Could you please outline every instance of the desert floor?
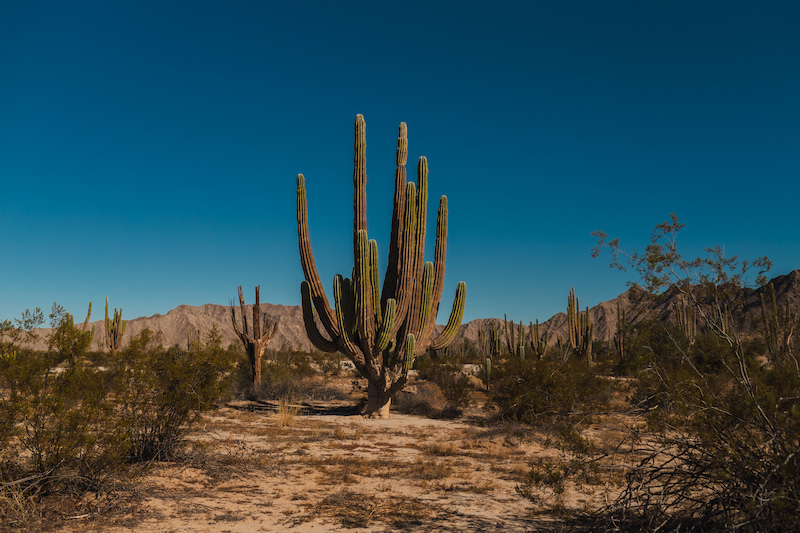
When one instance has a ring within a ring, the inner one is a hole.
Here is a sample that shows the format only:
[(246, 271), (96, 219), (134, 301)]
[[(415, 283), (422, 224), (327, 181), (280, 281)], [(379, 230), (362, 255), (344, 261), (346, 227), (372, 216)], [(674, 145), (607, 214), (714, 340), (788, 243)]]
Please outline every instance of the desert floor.
[[(189, 436), (190, 445), (177, 461), (155, 463), (133, 481), (92, 501), (77, 502), (42, 529), (64, 533), (143, 531), (150, 532), (231, 532), (294, 531), (298, 532), (479, 531), (527, 532), (558, 528), (558, 519), (551, 513), (538, 511), (515, 490), (527, 477), (532, 461), (558, 455), (547, 435), (528, 428), (491, 420), (491, 414), (478, 408), (468, 409), (459, 419), (446, 420), (394, 413), (390, 420), (372, 420), (361, 417), (350, 402), (340, 400), (293, 405), (252, 401), (233, 402), (205, 415)], [(595, 507), (607, 492), (599, 487), (573, 487), (559, 498), (571, 509)]]

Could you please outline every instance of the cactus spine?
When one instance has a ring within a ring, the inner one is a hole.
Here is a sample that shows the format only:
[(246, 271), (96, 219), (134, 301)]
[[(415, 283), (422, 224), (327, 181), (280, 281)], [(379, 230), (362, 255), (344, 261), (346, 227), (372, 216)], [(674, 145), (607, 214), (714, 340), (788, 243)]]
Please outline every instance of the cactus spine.
[(466, 291), (465, 283), (459, 282), (450, 318), (443, 331), (436, 336), (432, 336), (442, 294), (445, 269), (447, 229), (447, 199), (443, 196), (439, 202), (434, 262), (425, 262), (424, 255), (427, 218), (428, 168), (426, 157), (419, 158), (417, 183), (406, 182), (406, 166), (408, 152), (407, 126), (400, 124), (396, 156), (395, 190), (388, 263), (381, 290), (378, 268), (378, 250), (376, 241), (368, 238), (366, 214), (366, 128), (363, 116), (358, 115), (355, 120), (353, 265), (353, 279), (337, 275), (334, 279), (334, 308), (331, 307), (318, 275), (310, 245), (305, 180), (301, 173), (297, 178), (297, 213), (300, 256), (305, 279), (301, 286), (305, 327), (311, 342), (319, 349), (326, 352), (342, 351), (351, 359), (362, 376), (368, 379), (368, 402), (366, 413), (373, 417), (388, 417), (391, 397), (405, 385), (408, 372), (415, 358), (428, 350), (444, 348), (452, 342), (462, 320)]
[(588, 305), (584, 313), (580, 311), (579, 299), (575, 295), (574, 287), (572, 287), (568, 297), (568, 307), (567, 316), (570, 347), (581, 357), (585, 357), (589, 365), (593, 364), (592, 353), (592, 336), (593, 326), (589, 314)]
[(112, 354), (117, 352), (121, 346), (121, 342), (128, 322), (121, 319), (122, 311), (121, 307), (118, 311), (115, 307), (114, 312), (113, 320), (109, 318), (108, 296), (106, 297), (105, 312), (105, 341), (106, 347)]
[(242, 287), (238, 285), (238, 295), (241, 312), (242, 328), (238, 324), (234, 304), (230, 301), (231, 316), (233, 327), (237, 335), (240, 339), (250, 362), (253, 382), (258, 387), (262, 381), (261, 366), (267, 343), (274, 335), (277, 329), (277, 323), (271, 323), (266, 315), (262, 315), (260, 307), (260, 286), (255, 287), (255, 304), (252, 310), (252, 327), (248, 324)]

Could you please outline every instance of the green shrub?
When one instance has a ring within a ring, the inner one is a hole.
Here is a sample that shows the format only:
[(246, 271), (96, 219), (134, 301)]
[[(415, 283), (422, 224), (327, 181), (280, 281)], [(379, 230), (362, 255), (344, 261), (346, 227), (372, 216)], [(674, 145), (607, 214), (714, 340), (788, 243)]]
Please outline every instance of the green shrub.
[(188, 349), (176, 347), (165, 349), (157, 343), (157, 337), (146, 329), (128, 342), (128, 346), (116, 355), (112, 364), (114, 396), (117, 409), (119, 437), (124, 457), (133, 462), (164, 459), (170, 457), (192, 424), (204, 410), (213, 406), (230, 384), (230, 377), (236, 361), (236, 355), (221, 347), (221, 337), (215, 328), (203, 342), (192, 342)]
[(470, 398), (470, 393), (473, 389), (468, 376), (463, 370), (464, 366), (457, 357), (440, 355), (436, 358), (425, 355), (415, 361), (415, 368), (419, 371), (419, 378), (436, 383), (449, 404), (447, 407), (454, 411), (458, 411), (469, 404)]
[(585, 420), (593, 413), (604, 411), (611, 396), (612, 382), (600, 377), (594, 367), (589, 367), (586, 362), (571, 358), (564, 361), (547, 358), (540, 361), (520, 360), (516, 357), (498, 362), (492, 376), (492, 382), (487, 406), (498, 408), (501, 418), (537, 425)]
[[(52, 479), (70, 469), (83, 477), (95, 469), (94, 462), (101, 453), (97, 446), (101, 440), (97, 428), (107, 414), (104, 402), (106, 394), (99, 370), (80, 362), (56, 366), (57, 357), (53, 354), (17, 349), (13, 354), (4, 358), (0, 375), (0, 387), (6, 391), (1, 402), (4, 421), (2, 432), (7, 444), (11, 436), (16, 436), (18, 445), (29, 452), (32, 471), (38, 476)], [(10, 452), (6, 461), (13, 460), (16, 453)]]

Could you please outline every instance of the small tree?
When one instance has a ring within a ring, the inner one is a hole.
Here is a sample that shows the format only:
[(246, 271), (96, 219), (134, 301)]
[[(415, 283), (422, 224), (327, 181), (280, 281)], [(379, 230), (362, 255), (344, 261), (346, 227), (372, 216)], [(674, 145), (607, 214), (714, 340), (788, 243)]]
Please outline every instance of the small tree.
[(73, 315), (67, 312), (60, 306), (54, 303), (50, 316), (51, 324), (55, 329), (49, 339), (49, 344), (51, 348), (56, 350), (62, 358), (67, 357), (72, 362), (86, 353), (90, 347), (94, 334), (94, 327), (89, 328), (89, 322), (91, 315), (92, 304), (90, 301), (87, 316), (81, 328), (75, 327)]

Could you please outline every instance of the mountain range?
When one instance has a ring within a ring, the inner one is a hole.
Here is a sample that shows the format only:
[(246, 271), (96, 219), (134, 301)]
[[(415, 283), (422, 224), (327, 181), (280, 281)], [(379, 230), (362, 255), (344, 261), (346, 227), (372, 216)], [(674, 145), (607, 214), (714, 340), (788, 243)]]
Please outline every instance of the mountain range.
[[(128, 320), (123, 343), (146, 328), (161, 335), (161, 341), (166, 346), (179, 345), (186, 346), (191, 336), (206, 335), (215, 325), (222, 336), (223, 345), (240, 342), (232, 326), (230, 306), (207, 304), (199, 306), (180, 305), (164, 315), (160, 314)], [(682, 301), (682, 296), (674, 291), (655, 296), (636, 286), (614, 299), (603, 302), (589, 309), (595, 340), (607, 341), (612, 339), (617, 331), (617, 308), (625, 312), (627, 323), (634, 324), (646, 319), (674, 320), (676, 305)], [(308, 352), (313, 348), (306, 335), (300, 306), (287, 306), (264, 303), (259, 307), (269, 320), (278, 323), (276, 334), (267, 347), (271, 349), (285, 347)], [(770, 282), (774, 288), (778, 306), (783, 308), (788, 302), (794, 316), (800, 315), (800, 270), (794, 270), (788, 274), (775, 277)], [(756, 289), (742, 289), (737, 299), (741, 304), (731, 314), (738, 317), (740, 330), (747, 331), (761, 318), (761, 296), (766, 289), (761, 287)], [(461, 326), (454, 342), (464, 339), (477, 340), (479, 330), (492, 324), (502, 327), (504, 318), (475, 319)], [(549, 332), (550, 344), (555, 343), (557, 337), (567, 334), (567, 314), (558, 313), (540, 325), (541, 331)], [(104, 320), (89, 323), (94, 327), (94, 349), (102, 350), (105, 333)], [(33, 347), (41, 349), (46, 347), (45, 337), (52, 330), (42, 329)], [(241, 325), (241, 311), (237, 305), (234, 310), (237, 321)], [(252, 317), (252, 304), (245, 307), (249, 322)]]

